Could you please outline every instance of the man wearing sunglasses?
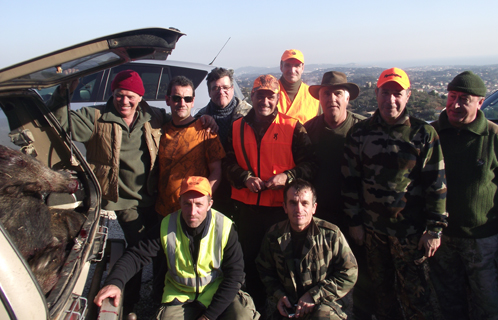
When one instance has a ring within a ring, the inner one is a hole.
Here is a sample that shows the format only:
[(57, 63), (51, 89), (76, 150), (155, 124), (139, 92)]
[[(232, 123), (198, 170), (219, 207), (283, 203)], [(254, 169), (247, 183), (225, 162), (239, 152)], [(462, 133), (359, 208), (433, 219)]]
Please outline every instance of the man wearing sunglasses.
[[(214, 118), (219, 129), (218, 134), (225, 151), (227, 147), (228, 134), (232, 124), (237, 119), (246, 115), (252, 107), (249, 103), (234, 96), (234, 87), (233, 70), (229, 70), (222, 68), (215, 68), (208, 74), (207, 79), (208, 92), (211, 99), (208, 105), (200, 110), (195, 117), (198, 118), (203, 115), (208, 115)], [(233, 202), (231, 198), (230, 184), (223, 176), (221, 182), (213, 197), (214, 201), (214, 208), (221, 212), (225, 212), (238, 226), (238, 216), (236, 211), (233, 206)]]
[(191, 114), (191, 110), (194, 105), (195, 91), (192, 81), (184, 76), (177, 76), (171, 80), (167, 88), (166, 103), (171, 109), (173, 119), (163, 127), (163, 134), (160, 141), (158, 157), (159, 169), (158, 198), (156, 204), (156, 211), (161, 215), (165, 216), (179, 209), (179, 194), (182, 180), (189, 176), (202, 176), (208, 178), (214, 193), (219, 184), (221, 177), (221, 159), (225, 157), (225, 152), (217, 135), (204, 129), (200, 119), (196, 120)]

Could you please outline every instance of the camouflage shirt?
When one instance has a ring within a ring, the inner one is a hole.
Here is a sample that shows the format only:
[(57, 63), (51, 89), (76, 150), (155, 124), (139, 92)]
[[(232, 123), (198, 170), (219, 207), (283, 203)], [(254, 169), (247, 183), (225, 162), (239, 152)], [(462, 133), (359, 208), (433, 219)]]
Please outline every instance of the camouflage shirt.
[[(291, 303), (297, 303), (300, 297), (297, 293), (297, 288), (302, 285), (304, 292), (309, 292), (315, 303), (319, 304), (323, 303), (334, 308), (338, 307), (335, 301), (347, 294), (352, 288), (356, 282), (357, 276), (357, 265), (356, 260), (345, 238), (338, 227), (324, 220), (313, 218), (304, 244), (298, 271), (294, 261), (294, 255), (291, 237), (291, 227), (288, 219), (272, 226), (265, 237), (260, 253), (256, 261), (257, 268), (270, 300), (277, 301), (283, 296), (287, 296)], [(300, 278), (301, 284), (295, 282)]]
[(407, 111), (395, 125), (390, 126), (381, 118), (378, 109), (372, 117), (353, 126), (346, 140), (342, 170), (344, 178), (342, 193), (350, 226), (364, 225), (382, 234), (401, 238), (415, 234), (422, 234), (425, 229), (440, 231), (446, 224), (446, 182), (443, 158), (438, 135), (431, 125), (423, 121), (409, 116)]

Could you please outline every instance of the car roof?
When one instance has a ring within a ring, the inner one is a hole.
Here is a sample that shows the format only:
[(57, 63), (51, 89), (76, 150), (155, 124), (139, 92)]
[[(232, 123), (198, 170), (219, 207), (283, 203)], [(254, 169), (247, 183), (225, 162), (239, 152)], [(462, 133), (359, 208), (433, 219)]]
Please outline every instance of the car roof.
[(165, 61), (155, 60), (148, 60), (144, 59), (146, 60), (137, 61), (133, 61), (130, 63), (143, 63), (145, 62), (150, 64), (163, 65), (182, 67), (190, 68), (200, 70), (204, 70), (208, 72), (217, 67), (217, 66), (210, 65), (198, 63), (187, 62), (183, 61), (169, 60)]
[(175, 28), (144, 28), (110, 35), (92, 40), (63, 49), (11, 66), (0, 70), (0, 91), (16, 89), (43, 88), (54, 86), (64, 82), (68, 82), (99, 71), (131, 61), (139, 59), (154, 59), (165, 60), (171, 53), (180, 37), (185, 35)]

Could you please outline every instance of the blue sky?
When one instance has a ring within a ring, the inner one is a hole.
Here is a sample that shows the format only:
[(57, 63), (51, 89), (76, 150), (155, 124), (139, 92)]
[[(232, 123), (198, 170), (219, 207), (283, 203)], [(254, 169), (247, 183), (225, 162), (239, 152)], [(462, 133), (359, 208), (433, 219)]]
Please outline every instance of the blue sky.
[(405, 67), (433, 64), (470, 64), (477, 65), (498, 63), (498, 1), (486, 0), (464, 1), (457, 0), (407, 1), (293, 1), (229, 1), (154, 1), (93, 1), (7, 1), (2, 2), (0, 68), (71, 45), (106, 35), (128, 30), (149, 27), (175, 27), (188, 35), (180, 39), (170, 59), (209, 64), (230, 36), (230, 41), (216, 60), (215, 65), (233, 68), (248, 66), (269, 67), (278, 66), (280, 57), (285, 49), (296, 48), (304, 53), (306, 64), (325, 63), (343, 64), (354, 63), (387, 67)]

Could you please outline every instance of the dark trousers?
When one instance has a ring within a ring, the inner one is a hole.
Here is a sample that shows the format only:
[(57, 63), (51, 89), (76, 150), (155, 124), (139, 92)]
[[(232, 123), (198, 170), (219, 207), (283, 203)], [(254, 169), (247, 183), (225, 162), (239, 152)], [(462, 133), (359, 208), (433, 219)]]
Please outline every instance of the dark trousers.
[(259, 276), (256, 266), (255, 261), (259, 253), (265, 235), (269, 228), (274, 224), (287, 219), (285, 212), (282, 207), (268, 207), (247, 205), (241, 202), (235, 201), (235, 205), (239, 213), (239, 226), (238, 230), (239, 238), (243, 252), (246, 277), (246, 291), (250, 294), (253, 299), (257, 309), (261, 313), (264, 309), (267, 295), (266, 290)]

